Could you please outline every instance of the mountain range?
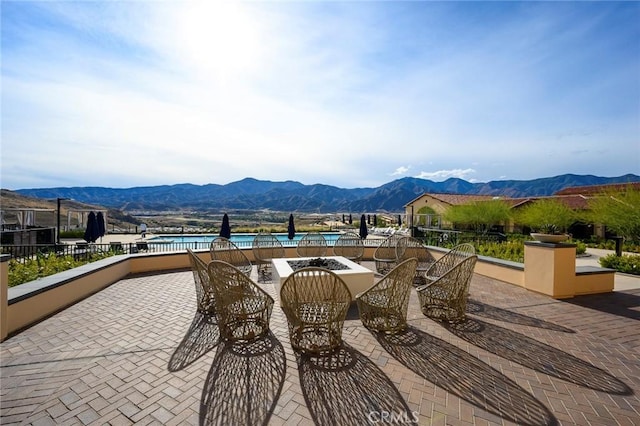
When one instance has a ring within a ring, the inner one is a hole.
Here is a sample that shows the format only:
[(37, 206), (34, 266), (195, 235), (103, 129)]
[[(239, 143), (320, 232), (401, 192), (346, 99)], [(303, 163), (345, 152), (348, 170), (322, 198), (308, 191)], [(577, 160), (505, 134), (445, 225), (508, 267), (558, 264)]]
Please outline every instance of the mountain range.
[(185, 184), (125, 188), (91, 187), (67, 187), (22, 189), (14, 191), (27, 196), (52, 199), (60, 197), (126, 211), (187, 211), (264, 210), (310, 212), (363, 211), (399, 212), (404, 210), (404, 205), (424, 193), (449, 193), (520, 197), (547, 196), (567, 187), (599, 185), (640, 181), (640, 176), (632, 174), (615, 177), (601, 177), (590, 175), (563, 174), (558, 176), (524, 181), (517, 180), (492, 181), (484, 183), (472, 183), (461, 179), (451, 178), (441, 182), (409, 177), (398, 179), (375, 188), (354, 188), (350, 189), (320, 184), (307, 185), (294, 181), (273, 182), (247, 178), (224, 185), (212, 184), (201, 185)]

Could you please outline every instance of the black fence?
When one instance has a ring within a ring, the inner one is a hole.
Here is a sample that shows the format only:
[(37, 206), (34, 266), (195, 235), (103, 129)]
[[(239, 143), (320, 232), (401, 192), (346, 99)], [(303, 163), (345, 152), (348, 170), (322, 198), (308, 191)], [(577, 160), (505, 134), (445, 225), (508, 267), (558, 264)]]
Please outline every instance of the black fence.
[(102, 257), (114, 255), (153, 252), (186, 251), (187, 247), (193, 250), (209, 249), (210, 243), (199, 242), (162, 244), (156, 243), (143, 242), (125, 243), (114, 242), (106, 244), (94, 243), (56, 244), (14, 245), (6, 245), (1, 247), (2, 254), (8, 254), (17, 261), (22, 262), (35, 258), (40, 255), (70, 256), (77, 260), (90, 260), (96, 257), (95, 255), (102, 255)]
[(423, 241), (426, 245), (446, 247), (450, 247), (455, 245), (464, 243), (481, 244), (491, 242), (504, 242), (508, 240), (506, 234), (497, 232), (479, 233), (464, 231), (449, 230), (418, 227), (414, 229), (414, 236)]

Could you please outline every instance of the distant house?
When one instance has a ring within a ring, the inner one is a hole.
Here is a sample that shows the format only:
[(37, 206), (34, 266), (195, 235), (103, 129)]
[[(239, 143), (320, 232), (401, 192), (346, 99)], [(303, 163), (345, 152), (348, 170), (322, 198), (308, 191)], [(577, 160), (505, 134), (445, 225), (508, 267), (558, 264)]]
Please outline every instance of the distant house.
[(467, 204), (477, 201), (487, 201), (497, 197), (489, 195), (449, 194), (449, 193), (424, 193), (404, 205), (405, 213), (409, 227), (416, 226), (424, 226), (428, 228), (435, 227), (441, 228), (443, 224), (441, 216), (450, 206)]
[[(435, 227), (439, 228), (450, 225), (442, 222), (441, 215), (451, 206), (467, 204), (478, 201), (487, 201), (495, 199), (501, 199), (510, 205), (512, 209), (517, 210), (538, 199), (555, 199), (575, 210), (587, 210), (589, 206), (589, 199), (614, 192), (619, 192), (631, 189), (640, 191), (640, 181), (627, 183), (572, 187), (565, 188), (549, 196), (544, 196), (513, 198), (505, 196), (457, 194), (424, 193), (404, 205), (408, 226), (423, 226), (429, 228)], [(575, 224), (569, 231), (583, 239), (593, 235), (605, 238), (606, 230), (602, 224)], [(517, 224), (511, 223), (505, 225), (507, 231), (512, 232), (517, 229)]]

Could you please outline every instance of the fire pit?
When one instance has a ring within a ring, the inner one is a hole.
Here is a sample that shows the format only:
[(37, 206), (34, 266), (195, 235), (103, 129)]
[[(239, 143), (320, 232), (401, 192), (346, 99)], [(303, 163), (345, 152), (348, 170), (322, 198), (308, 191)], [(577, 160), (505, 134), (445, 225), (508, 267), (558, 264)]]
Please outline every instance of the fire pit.
[(374, 272), (352, 261), (340, 256), (328, 256), (330, 257), (312, 258), (280, 258), (272, 259), (272, 278), (279, 294), (280, 287), (287, 277), (295, 271), (301, 268), (309, 266), (313, 266), (325, 268), (331, 270), (343, 280), (349, 289), (354, 299), (356, 295), (370, 287), (374, 281)]
[(294, 271), (307, 267), (318, 267), (328, 269), (334, 271), (341, 270), (345, 270), (349, 269), (349, 267), (335, 259), (329, 258), (309, 258), (311, 259), (291, 260), (286, 261), (292, 269)]

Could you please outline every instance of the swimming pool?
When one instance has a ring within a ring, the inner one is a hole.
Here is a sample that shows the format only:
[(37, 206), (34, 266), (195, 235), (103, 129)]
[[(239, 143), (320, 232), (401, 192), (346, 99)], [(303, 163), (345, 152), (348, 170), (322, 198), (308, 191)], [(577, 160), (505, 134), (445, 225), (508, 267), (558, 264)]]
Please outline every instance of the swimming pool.
[[(148, 239), (148, 243), (163, 244), (194, 243), (210, 244), (219, 235), (213, 234), (194, 234), (190, 235), (174, 234), (164, 234)], [(230, 240), (239, 247), (250, 247), (254, 238), (258, 234), (252, 233), (232, 233)], [(306, 234), (304, 232), (296, 234), (293, 240), (288, 240), (288, 233), (272, 233), (284, 245), (297, 245), (298, 241)], [(335, 242), (341, 234), (338, 232), (324, 232), (320, 233), (325, 237), (328, 246), (333, 246)]]

